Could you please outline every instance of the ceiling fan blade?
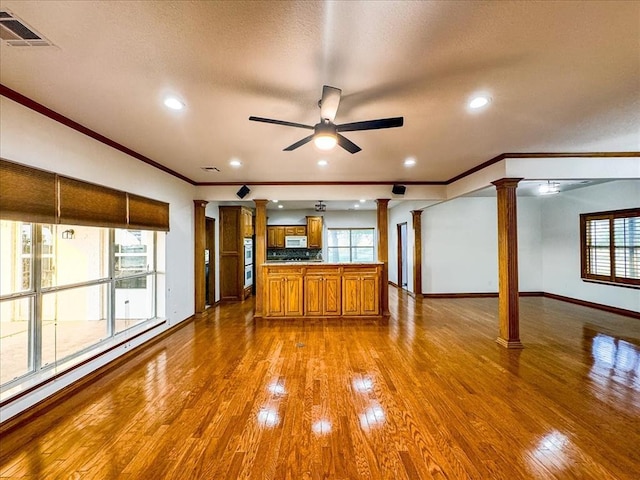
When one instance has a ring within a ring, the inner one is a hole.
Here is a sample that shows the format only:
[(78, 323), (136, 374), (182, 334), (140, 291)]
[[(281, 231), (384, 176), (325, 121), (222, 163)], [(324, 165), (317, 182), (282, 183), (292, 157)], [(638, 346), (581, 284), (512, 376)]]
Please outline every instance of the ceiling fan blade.
[(361, 148), (349, 140), (345, 137), (339, 134), (337, 134), (337, 143), (343, 148), (352, 154), (358, 153), (361, 149)]
[(403, 126), (403, 117), (395, 117), (389, 118), (372, 120), (336, 125), (336, 130), (339, 132), (352, 131), (369, 130), (391, 128)]
[(320, 101), (320, 107), (321, 111), (320, 113), (321, 119), (328, 119), (331, 123), (335, 120), (341, 97), (342, 90), (335, 87), (324, 85), (323, 90), (322, 97)]
[(296, 149), (312, 140), (314, 136), (314, 134), (304, 138), (293, 144), (283, 149), (283, 151), (291, 151)]
[(280, 125), (300, 128), (309, 129), (313, 130), (315, 128), (312, 126), (297, 123), (278, 120), (271, 119), (260, 117), (250, 116), (249, 119), (250, 121), (254, 121), (275, 124)]

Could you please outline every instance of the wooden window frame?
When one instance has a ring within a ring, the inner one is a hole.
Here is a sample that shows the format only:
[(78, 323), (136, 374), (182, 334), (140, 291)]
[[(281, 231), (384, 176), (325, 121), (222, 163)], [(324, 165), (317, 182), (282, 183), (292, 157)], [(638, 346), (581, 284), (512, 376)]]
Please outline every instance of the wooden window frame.
[[(583, 281), (588, 282), (603, 283), (607, 284), (640, 289), (640, 279), (616, 276), (615, 237), (614, 220), (622, 218), (638, 217), (640, 223), (640, 208), (628, 209), (580, 214), (580, 238), (581, 260), (581, 277)], [(610, 266), (610, 275), (600, 275), (591, 273), (589, 263), (589, 249), (587, 243), (587, 226), (588, 222), (597, 220), (609, 220), (609, 244)], [(640, 256), (640, 246), (638, 246), (639, 254)]]

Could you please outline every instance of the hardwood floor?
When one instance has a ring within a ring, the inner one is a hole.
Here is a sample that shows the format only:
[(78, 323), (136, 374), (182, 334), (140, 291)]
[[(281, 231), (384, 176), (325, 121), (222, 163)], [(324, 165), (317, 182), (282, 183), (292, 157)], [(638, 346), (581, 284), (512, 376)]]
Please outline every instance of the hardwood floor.
[(156, 344), (28, 424), (9, 433), (0, 442), (0, 473), (2, 478), (161, 479), (366, 479), (527, 479), (532, 478), (637, 479), (640, 468), (640, 321), (545, 298), (521, 298), (521, 335), (525, 350), (508, 351), (498, 346), (497, 298), (415, 300), (391, 287), (390, 300), (391, 318), (387, 321), (347, 319), (252, 321), (252, 303), (223, 305)]

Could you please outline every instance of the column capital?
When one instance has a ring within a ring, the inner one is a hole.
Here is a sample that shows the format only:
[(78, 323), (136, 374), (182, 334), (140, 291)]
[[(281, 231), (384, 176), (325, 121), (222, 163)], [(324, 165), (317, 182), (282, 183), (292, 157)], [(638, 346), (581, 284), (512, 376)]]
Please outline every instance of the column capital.
[(388, 205), (390, 199), (377, 199), (375, 200), (378, 205)]
[(266, 199), (255, 199), (253, 200), (256, 206), (256, 207), (261, 206), (266, 206), (266, 204), (270, 201)]
[(492, 182), (491, 183), (496, 186), (497, 189), (510, 188), (516, 188), (518, 184), (524, 178), (503, 178)]
[(195, 206), (201, 207), (205, 207), (209, 202), (205, 200), (193, 200)]

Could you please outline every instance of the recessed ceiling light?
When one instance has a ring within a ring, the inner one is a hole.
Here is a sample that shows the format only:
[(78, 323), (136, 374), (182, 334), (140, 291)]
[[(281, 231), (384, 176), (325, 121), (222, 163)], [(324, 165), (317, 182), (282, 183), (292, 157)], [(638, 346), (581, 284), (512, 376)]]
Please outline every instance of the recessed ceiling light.
[(367, 201), (364, 199), (360, 199), (359, 201), (360, 203), (364, 203)]
[(242, 164), (239, 160), (235, 159), (234, 159), (229, 162), (230, 167), (231, 166), (237, 168), (241, 166)]
[(354, 208), (358, 208), (361, 206), (358, 204), (354, 204)]
[(275, 199), (271, 201), (274, 203), (278, 203), (280, 201), (276, 199)]
[(164, 105), (168, 108), (169, 108), (173, 110), (181, 110), (186, 106), (183, 102), (178, 99), (174, 97), (166, 97), (164, 101)]
[(278, 207), (280, 209), (284, 208), (282, 204), (279, 204)]
[(416, 162), (415, 158), (411, 157), (408, 158), (404, 160), (404, 166), (409, 167), (415, 166)]
[(318, 160), (317, 164), (320, 166), (324, 166), (328, 165), (328, 161), (324, 159), (320, 159), (322, 160)]
[(489, 104), (491, 100), (491, 98), (487, 96), (475, 96), (469, 103), (469, 108), (474, 109), (482, 108), (483, 107)]

